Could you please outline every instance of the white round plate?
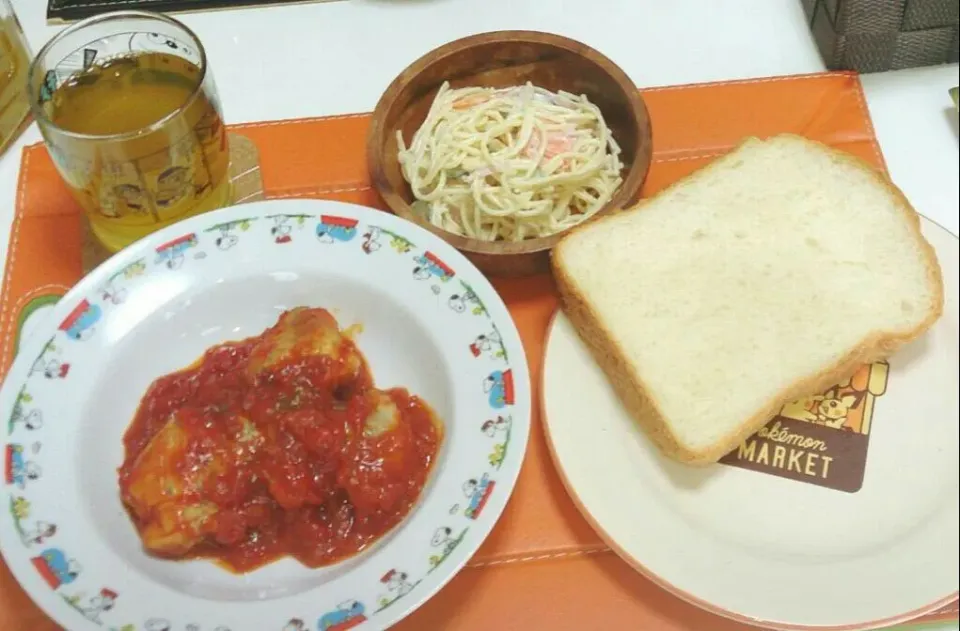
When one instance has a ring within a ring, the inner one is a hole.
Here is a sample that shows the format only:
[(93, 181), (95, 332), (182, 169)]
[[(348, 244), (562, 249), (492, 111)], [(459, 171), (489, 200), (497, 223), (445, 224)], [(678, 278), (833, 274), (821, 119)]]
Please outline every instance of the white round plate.
[[(664, 459), (627, 414), (567, 318), (558, 313), (548, 333), (542, 391), (545, 423), (555, 462), (575, 502), (612, 549), (642, 573), (672, 593), (711, 612), (751, 624), (778, 629), (864, 629), (896, 624), (944, 605), (958, 596), (958, 250), (957, 238), (925, 219), (922, 230), (939, 255), (946, 288), (945, 313), (932, 330), (889, 360), (864, 368), (849, 381), (817, 398), (786, 407), (764, 430), (718, 464), (700, 470)], [(829, 309), (829, 296), (811, 295), (811, 309)]]
[[(71, 289), (25, 342), (2, 389), (4, 479), (0, 533), (3, 555), (22, 586), (51, 617), (68, 629), (265, 631), (383, 629), (407, 615), (449, 581), (483, 542), (506, 504), (525, 454), (530, 422), (530, 387), (524, 352), (510, 315), (493, 288), (465, 258), (434, 235), (388, 213), (330, 201), (296, 200), (248, 204), (192, 218), (142, 240), (109, 260)], [(366, 552), (332, 567), (311, 570), (288, 558), (246, 575), (234, 575), (208, 561), (166, 561), (147, 556), (120, 501), (116, 470), (123, 458), (121, 437), (148, 385), (158, 377), (193, 363), (209, 346), (262, 333), (284, 310), (302, 305), (329, 308), (343, 327), (361, 324), (358, 341), (379, 387), (404, 386), (430, 403), (445, 424), (446, 434), (434, 471), (421, 499), (404, 521)]]

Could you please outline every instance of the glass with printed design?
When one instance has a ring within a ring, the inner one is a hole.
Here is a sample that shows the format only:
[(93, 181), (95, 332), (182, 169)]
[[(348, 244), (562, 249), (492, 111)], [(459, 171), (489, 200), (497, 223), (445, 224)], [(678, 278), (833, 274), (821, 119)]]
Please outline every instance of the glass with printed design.
[(15, 13), (8, 0), (0, 0), (0, 152), (4, 151), (14, 138), (25, 128), (28, 121), (29, 107), (26, 86), (26, 79), (30, 58), (29, 48)]
[(190, 29), (172, 18), (151, 12), (123, 11), (92, 17), (63, 30), (42, 49), (31, 65), (28, 75), (30, 103), (49, 152), (62, 178), (85, 212), (95, 237), (110, 251), (117, 251), (154, 231), (182, 219), (227, 205), (231, 199), (228, 143), (217, 93), (202, 45)]

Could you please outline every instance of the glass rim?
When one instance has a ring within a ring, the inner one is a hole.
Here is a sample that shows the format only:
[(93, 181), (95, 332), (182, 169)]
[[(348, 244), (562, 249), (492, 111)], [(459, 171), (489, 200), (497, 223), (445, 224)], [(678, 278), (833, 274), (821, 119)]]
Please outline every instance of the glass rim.
[[(203, 85), (206, 79), (208, 63), (205, 48), (196, 33), (181, 21), (161, 13), (139, 10), (124, 10), (105, 13), (87, 18), (73, 24), (62, 30), (45, 43), (35, 56), (29, 65), (26, 79), (30, 109), (42, 132), (44, 127), (55, 130), (58, 134), (78, 140), (101, 141), (118, 141), (134, 139), (159, 130), (189, 108), (203, 91)], [(54, 46), (70, 36), (86, 29), (91, 26), (126, 18), (157, 20), (183, 30), (192, 40), (197, 49), (200, 60), (199, 68), (200, 72), (196, 85), (183, 103), (156, 121), (134, 130), (112, 134), (92, 134), (76, 132), (64, 128), (54, 123), (47, 115), (34, 92), (35, 77), (42, 59), (47, 55)]]

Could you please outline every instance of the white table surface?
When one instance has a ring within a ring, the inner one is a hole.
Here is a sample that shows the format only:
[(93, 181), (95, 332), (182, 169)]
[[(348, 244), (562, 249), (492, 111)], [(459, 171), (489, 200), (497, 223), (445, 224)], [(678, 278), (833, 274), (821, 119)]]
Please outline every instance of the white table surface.
[[(413, 59), (444, 42), (476, 32), (513, 28), (553, 31), (583, 41), (611, 57), (641, 87), (814, 72), (825, 69), (805, 24), (800, 0), (462, 0), (347, 0), (338, 2), (190, 14), (180, 16), (204, 42), (229, 123), (369, 111), (392, 78)], [(958, 117), (946, 90), (958, 84), (958, 65), (953, 65), (864, 76), (863, 84), (879, 140), (893, 178), (920, 211), (957, 235), (960, 204), (960, 160), (958, 156)], [(4, 258), (13, 212), (21, 147), (40, 140), (35, 125), (0, 160), (0, 258)], [(34, 51), (63, 27), (45, 24), (45, 0), (11, 0)], [(957, 631), (957, 623), (928, 628)]]

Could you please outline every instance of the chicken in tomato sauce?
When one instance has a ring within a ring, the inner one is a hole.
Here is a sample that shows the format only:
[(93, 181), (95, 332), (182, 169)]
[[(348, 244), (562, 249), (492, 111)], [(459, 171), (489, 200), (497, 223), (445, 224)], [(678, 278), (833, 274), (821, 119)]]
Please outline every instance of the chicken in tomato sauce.
[(363, 354), (327, 310), (298, 307), (282, 314), (276, 324), (257, 337), (211, 347), (195, 365), (157, 379), (149, 388), (124, 436), (125, 459), (119, 470), (120, 494), (148, 553), (169, 558), (212, 558), (233, 571), (246, 572), (288, 555), (309, 567), (328, 565), (358, 553), (398, 524), (415, 504), (426, 483), (443, 438), (443, 427), (427, 403), (403, 388), (377, 389)]

